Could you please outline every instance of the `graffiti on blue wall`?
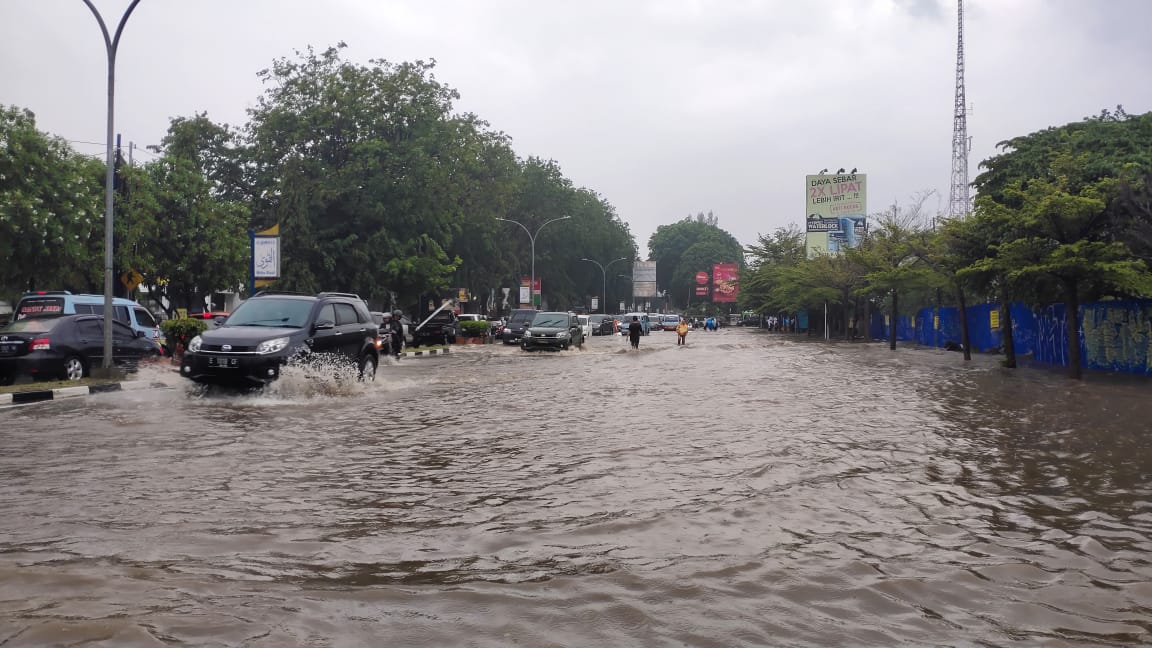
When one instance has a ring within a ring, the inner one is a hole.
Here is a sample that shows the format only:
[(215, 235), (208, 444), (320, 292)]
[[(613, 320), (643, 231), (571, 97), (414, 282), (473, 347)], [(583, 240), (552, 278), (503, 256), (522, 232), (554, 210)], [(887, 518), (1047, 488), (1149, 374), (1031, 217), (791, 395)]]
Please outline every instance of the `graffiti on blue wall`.
[[(1079, 313), (1081, 324), (1080, 349), (1083, 366), (1088, 369), (1129, 373), (1152, 376), (1152, 300), (1096, 302), (1082, 305)], [(1014, 345), (1018, 356), (1030, 356), (1038, 362), (1059, 366), (1068, 366), (1067, 342), (1068, 330), (1063, 304), (1054, 304), (1034, 309), (1015, 303), (1010, 306)], [(896, 331), (898, 340), (915, 342), (923, 346), (944, 347), (949, 343), (960, 344), (962, 339), (958, 307), (923, 308), (911, 316), (903, 316), (898, 319)], [(1003, 344), (1003, 325), (998, 304), (985, 303), (969, 306), (966, 313), (972, 351), (984, 353), (1001, 351)], [(887, 339), (890, 331), (886, 317), (876, 312), (870, 322), (869, 332), (872, 339)]]

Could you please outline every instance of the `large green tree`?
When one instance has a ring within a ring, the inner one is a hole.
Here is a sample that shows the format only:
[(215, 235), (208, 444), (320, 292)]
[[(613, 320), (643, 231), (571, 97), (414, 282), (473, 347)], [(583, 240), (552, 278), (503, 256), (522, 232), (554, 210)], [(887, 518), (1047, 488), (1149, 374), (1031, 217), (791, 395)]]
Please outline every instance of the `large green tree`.
[(744, 266), (743, 246), (729, 233), (717, 226), (715, 216), (701, 214), (694, 217), (690, 216), (672, 224), (659, 226), (649, 239), (649, 260), (656, 261), (657, 287), (671, 296), (670, 303), (675, 306), (684, 304), (689, 291), (693, 289), (696, 272), (704, 271), (711, 274), (714, 263), (736, 263), (742, 270)]
[(394, 64), (379, 59), (360, 66), (340, 59), (340, 45), (319, 53), (309, 50), (292, 59), (280, 59), (260, 75), (269, 88), (250, 112), (249, 137), (254, 168), (256, 220), (259, 225), (281, 224), (283, 287), (310, 292), (325, 289), (357, 292), (378, 303), (400, 292), (410, 302), (419, 296), (413, 292), (447, 290), (450, 278), (462, 260), (445, 252), (463, 231), (474, 185), (481, 181), (483, 146), (476, 144), (484, 125), (476, 117), (452, 112), (458, 92), (434, 79), (434, 63), (417, 61)]
[[(1079, 303), (1105, 296), (1146, 296), (1152, 294), (1145, 234), (1149, 229), (1148, 214), (1142, 207), (1149, 191), (1145, 180), (1152, 172), (1152, 113), (1132, 117), (1119, 108), (1115, 112), (1103, 111), (1100, 116), (999, 143), (1003, 152), (981, 164), (985, 169), (974, 182), (979, 192), (977, 218), (990, 218), (1011, 224), (1001, 229), (1007, 235), (993, 246), (997, 260), (995, 267), (1009, 279), (1042, 287), (1045, 279), (1054, 283), (1055, 289), (1037, 299), (1063, 302), (1068, 326), (1069, 377), (1078, 378), (1083, 374), (1079, 350)], [(985, 257), (972, 265), (978, 268), (992, 266)]]
[(0, 293), (12, 298), (28, 288), (94, 291), (103, 285), (103, 249), (104, 233), (103, 182), (105, 165), (101, 161), (78, 155), (60, 138), (50, 136), (38, 130), (32, 112), (20, 108), (0, 106), (0, 257), (4, 262), (0, 275)]

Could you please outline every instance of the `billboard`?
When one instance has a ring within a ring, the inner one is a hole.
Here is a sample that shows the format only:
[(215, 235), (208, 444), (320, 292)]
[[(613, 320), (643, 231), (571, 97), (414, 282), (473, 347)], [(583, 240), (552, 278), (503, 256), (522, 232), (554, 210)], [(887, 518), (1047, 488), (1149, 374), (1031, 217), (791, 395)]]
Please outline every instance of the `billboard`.
[(808, 259), (823, 254), (838, 254), (844, 249), (856, 247), (867, 231), (866, 212), (866, 174), (853, 173), (841, 175), (806, 175), (806, 249)]
[(713, 292), (712, 301), (717, 303), (722, 302), (735, 302), (738, 295), (738, 271), (736, 263), (716, 263), (713, 269)]
[(637, 297), (654, 298), (657, 296), (656, 276), (656, 261), (636, 261), (633, 267), (633, 296)]

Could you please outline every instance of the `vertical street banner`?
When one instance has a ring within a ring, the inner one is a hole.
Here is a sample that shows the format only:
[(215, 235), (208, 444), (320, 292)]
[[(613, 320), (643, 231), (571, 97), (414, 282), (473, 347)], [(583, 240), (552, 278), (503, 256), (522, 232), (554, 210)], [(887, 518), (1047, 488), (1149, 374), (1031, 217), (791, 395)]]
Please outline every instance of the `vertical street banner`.
[(251, 262), (250, 269), (250, 295), (255, 294), (256, 290), (270, 285), (276, 280), (280, 278), (281, 265), (279, 224), (260, 232), (250, 231)]
[(657, 297), (656, 271), (656, 261), (636, 261), (633, 267), (633, 297), (653, 298)]
[(736, 302), (738, 294), (738, 266), (734, 263), (716, 263), (713, 268), (713, 290), (712, 301), (716, 303), (723, 302)]
[(806, 256), (811, 258), (825, 254), (839, 254), (845, 249), (857, 247), (867, 230), (866, 213), (866, 174), (854, 174), (842, 175), (806, 175)]

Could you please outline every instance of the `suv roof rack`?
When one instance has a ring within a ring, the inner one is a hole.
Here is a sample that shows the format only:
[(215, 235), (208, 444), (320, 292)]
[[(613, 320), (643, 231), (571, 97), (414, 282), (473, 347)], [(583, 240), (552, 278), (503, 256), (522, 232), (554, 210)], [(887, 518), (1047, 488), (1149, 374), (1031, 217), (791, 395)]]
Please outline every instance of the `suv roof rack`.
[(309, 296), (299, 292), (278, 290), (263, 290), (254, 294), (253, 297), (257, 297), (267, 295), (286, 295)]
[(353, 293), (335, 292), (321, 292), (316, 296), (323, 297), (344, 297), (348, 298), (361, 299), (359, 295)]

